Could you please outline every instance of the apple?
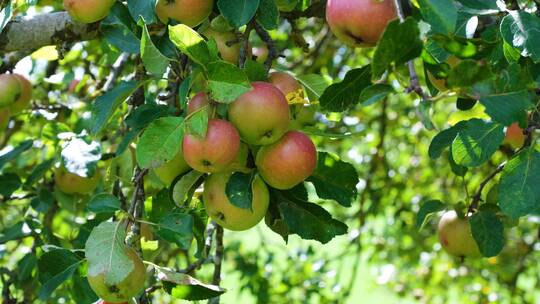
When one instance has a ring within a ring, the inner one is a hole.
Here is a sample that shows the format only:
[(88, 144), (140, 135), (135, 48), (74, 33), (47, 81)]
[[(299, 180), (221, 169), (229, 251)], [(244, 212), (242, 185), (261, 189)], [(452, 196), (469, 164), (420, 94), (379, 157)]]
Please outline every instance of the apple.
[(126, 255), (133, 263), (134, 268), (132, 270), (122, 281), (116, 284), (111, 284), (106, 281), (106, 277), (108, 269), (104, 269), (99, 273), (93, 273), (89, 270), (87, 279), (90, 286), (97, 296), (108, 302), (115, 303), (125, 302), (140, 293), (144, 289), (146, 276), (146, 269), (141, 258), (136, 253), (133, 249), (126, 247)]
[(12, 75), (18, 80), (21, 87), (21, 93), (18, 99), (14, 103), (10, 105), (11, 114), (14, 115), (18, 114), (28, 107), (30, 103), (32, 96), (32, 85), (24, 76), (17, 74)]
[(301, 85), (293, 76), (288, 73), (284, 72), (271, 72), (268, 81), (280, 90), (286, 97), (288, 101), (294, 100), (297, 95), (303, 100), (304, 94), (303, 88)]
[(462, 257), (478, 257), (481, 255), (478, 247), (472, 235), (470, 226), (468, 220), (463, 218), (459, 218), (455, 211), (449, 211), (444, 213), (440, 220), (438, 227), (438, 232), (439, 240), (444, 250), (451, 255)]
[(339, 40), (352, 47), (371, 47), (376, 45), (389, 22), (397, 17), (397, 15), (393, 0), (327, 0), (326, 19), (331, 30)]
[(111, 8), (116, 1), (114, 0), (64, 0), (64, 7), (69, 14), (73, 20), (83, 23), (93, 23), (103, 19), (108, 15)]
[(9, 108), (0, 108), (0, 134), (7, 128), (11, 114), (11, 112)]
[[(209, 27), (202, 34), (209, 39), (212, 38), (216, 41), (217, 47), (222, 58), (226, 61), (233, 64), (237, 64), (239, 59), (241, 44), (237, 42), (237, 38), (234, 32), (230, 31), (225, 32), (221, 32), (214, 30)], [(227, 42), (232, 42), (231, 46), (227, 45)]]
[(253, 227), (263, 219), (267, 211), (269, 204), (269, 192), (266, 185), (259, 176), (255, 177), (251, 186), (253, 195), (252, 204), (251, 209), (243, 209), (232, 204), (229, 200), (225, 192), (227, 184), (233, 172), (225, 172), (223, 173), (213, 174), (206, 180), (204, 185), (203, 200), (207, 214), (220, 225), (227, 229), (237, 231), (241, 231), (249, 229)]
[(256, 61), (260, 63), (264, 63), (267, 59), (269, 54), (269, 51), (267, 47), (265, 46), (258, 46), (260, 47), (256, 47), (252, 48), (252, 54), (255, 58), (256, 56)]
[(234, 162), (238, 154), (240, 147), (240, 137), (238, 132), (230, 122), (219, 119), (211, 119), (208, 124), (207, 133), (205, 138), (201, 138), (193, 134), (185, 134), (183, 141), (183, 148), (185, 161), (189, 166), (198, 171), (208, 173), (215, 173), (223, 171)]
[(237, 156), (235, 160), (228, 167), (226, 171), (230, 171), (234, 172), (237, 171), (248, 173), (250, 169), (247, 167), (248, 163), (249, 152), (249, 148), (245, 143), (241, 142), (239, 151)]
[(290, 117), (289, 106), (285, 97), (281, 91), (273, 85), (265, 82), (254, 82), (252, 90), (243, 94), (230, 105), (228, 111), (229, 120), (235, 125), (244, 141), (251, 145), (268, 145), (278, 140), (287, 131)]
[(178, 176), (190, 170), (191, 169), (188, 165), (184, 159), (183, 152), (181, 148), (178, 153), (169, 161), (159, 167), (154, 169), (156, 175), (166, 186), (170, 186), (174, 179)]
[(260, 174), (266, 183), (274, 188), (283, 190), (292, 188), (306, 179), (312, 174), (317, 164), (317, 152), (315, 146), (309, 137), (298, 131), (289, 131), (278, 141), (271, 145), (261, 147), (256, 156), (256, 165)]
[(0, 92), (2, 92), (0, 95), (0, 108), (10, 106), (19, 99), (22, 93), (22, 88), (18, 80), (10, 74), (0, 74)]
[(71, 194), (87, 194), (93, 191), (97, 186), (101, 178), (99, 172), (100, 171), (96, 171), (93, 176), (89, 177), (84, 177), (68, 171), (65, 167), (61, 166), (55, 170), (54, 178), (56, 187), (64, 193)]
[(512, 123), (507, 129), (504, 141), (503, 143), (508, 144), (514, 149), (517, 149), (522, 147), (525, 141), (525, 136), (523, 131), (524, 131), (519, 125), (518, 123)]
[(298, 0), (276, 0), (275, 2), (279, 10), (279, 11), (286, 12), (290, 12), (294, 10), (297, 4)]
[(309, 105), (294, 105), (293, 108), (293, 113), (289, 128), (292, 130), (297, 130), (302, 128), (305, 126), (313, 125), (317, 122), (315, 117), (316, 113), (315, 106)]
[(191, 27), (195, 27), (204, 21), (209, 16), (212, 11), (214, 0), (159, 0), (156, 5), (156, 14), (161, 21), (166, 24), (172, 19)]
[(189, 115), (206, 106), (206, 110), (208, 114), (208, 117), (211, 118), (214, 116), (215, 108), (211, 101), (209, 99), (207, 94), (203, 92), (198, 92), (188, 103), (187, 111), (188, 115)]

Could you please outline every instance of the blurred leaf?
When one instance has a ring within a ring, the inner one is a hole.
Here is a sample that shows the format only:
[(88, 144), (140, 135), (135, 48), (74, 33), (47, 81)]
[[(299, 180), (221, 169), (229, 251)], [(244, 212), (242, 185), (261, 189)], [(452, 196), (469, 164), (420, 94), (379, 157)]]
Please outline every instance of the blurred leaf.
[[(141, 58), (147, 71), (157, 77), (161, 77), (165, 72), (169, 64), (169, 59), (163, 55), (160, 51), (154, 44), (151, 38), (146, 25), (144, 22), (141, 22), (141, 26), (143, 31), (141, 39), (141, 44), (140, 48)], [(146, 2), (144, 1), (138, 1), (141, 2)]]
[(417, 214), (416, 219), (416, 228), (419, 230), (423, 229), (430, 217), (436, 212), (444, 210), (446, 206), (444, 203), (439, 200), (429, 200), (425, 202), (424, 202), (420, 208)]
[(526, 57), (530, 57), (536, 62), (540, 62), (540, 44), (537, 42), (540, 41), (540, 18), (531, 13), (520, 10), (516, 11), (508, 11), (508, 14), (502, 19), (500, 29), (503, 37), (505, 41), (521, 51), (522, 56)]
[(527, 111), (534, 107), (534, 105), (531, 101), (531, 97), (527, 91), (518, 91), (520, 92), (515, 92), (486, 96), (481, 98), (480, 101), (486, 108), (486, 113), (494, 120), (506, 126), (508, 126), (515, 122), (526, 120)]
[(418, 0), (419, 8), (424, 20), (431, 25), (431, 30), (435, 33), (446, 35), (449, 35), (453, 33), (456, 26), (457, 19), (458, 15), (457, 13), (457, 9), (453, 1), (441, 0)]
[(21, 181), (18, 175), (13, 173), (6, 173), (0, 175), (0, 195), (1, 195), (5, 198), (7, 198), (11, 196), (16, 190), (20, 188), (21, 184)]
[(466, 60), (461, 60), (460, 63), (451, 70), (448, 77), (447, 82), (449, 88), (466, 88), (471, 87), (475, 84), (485, 80), (490, 79), (493, 75), (490, 66), (484, 63), (473, 60), (468, 59)]
[(517, 218), (529, 214), (540, 212), (540, 153), (531, 147), (522, 151), (509, 161), (504, 168), (499, 186), (498, 197), (501, 210), (507, 215), (513, 218)]
[(312, 102), (319, 101), (320, 98), (331, 83), (324, 76), (317, 74), (307, 74), (305, 75), (297, 75), (296, 77), (298, 81), (302, 84), (307, 94), (308, 99)]
[(180, 117), (163, 117), (152, 122), (147, 128), (142, 135), (137, 146), (136, 153), (136, 158), (139, 165), (143, 168), (155, 168), (171, 160), (177, 154), (181, 147), (184, 133), (184, 119)]
[(337, 156), (324, 152), (318, 152), (318, 159), (317, 166), (314, 172), (307, 180), (312, 183), (315, 187), (317, 194), (320, 198), (334, 200), (343, 206), (350, 207), (358, 194), (356, 186), (359, 181), (358, 174), (354, 166), (341, 160)]
[(256, 175), (256, 171), (253, 171), (247, 174), (240, 172), (234, 172), (230, 177), (226, 185), (225, 191), (228, 198), (231, 204), (239, 208), (252, 210), (253, 193), (252, 184)]
[(217, 5), (221, 13), (233, 27), (237, 28), (247, 24), (254, 16), (259, 6), (259, 0), (218, 0)]
[(13, 160), (17, 158), (24, 152), (31, 148), (33, 145), (33, 140), (27, 140), (22, 142), (16, 147), (10, 151), (2, 155), (0, 155), (0, 173), (4, 165)]
[(98, 97), (92, 105), (92, 110), (91, 127), (90, 131), (92, 134), (96, 134), (104, 128), (109, 120), (120, 105), (123, 102), (138, 88), (139, 84), (136, 82), (122, 82), (115, 87), (115, 88)]
[(45, 174), (53, 165), (56, 160), (54, 158), (52, 159), (46, 160), (43, 162), (34, 167), (31, 173), (27, 178), (24, 184), (26, 187), (30, 187), (34, 185), (37, 181), (41, 180)]
[(11, 20), (13, 13), (11, 5), (11, 0), (8, 0), (5, 6), (1, 11), (0, 9), (0, 32), (2, 32), (5, 27), (10, 20)]
[(216, 61), (208, 64), (208, 87), (212, 98), (219, 102), (226, 103), (230, 103), (236, 100), (241, 95), (251, 90), (251, 84), (246, 74), (241, 69), (234, 65), (223, 61)]
[(139, 20), (139, 16), (143, 17), (147, 25), (148, 24), (152, 24), (156, 22), (156, 18), (155, 11), (156, 0), (148, 0), (144, 1), (134, 0), (127, 0), (127, 6), (129, 11), (134, 21)]
[(198, 301), (213, 298), (226, 292), (226, 290), (221, 288), (218, 286), (205, 284), (186, 274), (175, 272), (169, 269), (162, 267), (155, 267), (157, 274), (157, 278), (163, 283), (165, 291), (176, 298), (191, 301)]
[(37, 258), (35, 254), (34, 253), (30, 253), (26, 255), (17, 263), (18, 267), (17, 279), (20, 283), (24, 282), (32, 277), (32, 273), (37, 266)]
[(173, 213), (167, 215), (160, 220), (159, 225), (159, 229), (157, 233), (160, 237), (169, 242), (174, 243), (180, 248), (186, 250), (190, 248), (193, 237), (193, 218), (190, 214), (180, 213)]
[(384, 99), (386, 96), (394, 91), (393, 87), (389, 85), (385, 84), (375, 84), (365, 88), (361, 93), (359, 98), (360, 102), (363, 106), (368, 106), (373, 104), (380, 100)]
[(487, 211), (480, 211), (472, 215), (469, 220), (472, 234), (481, 252), (484, 257), (492, 257), (498, 255), (504, 247), (504, 227), (502, 221), (498, 218), (494, 212), (486, 210)]
[(31, 230), (27, 223), (23, 221), (21, 221), (8, 227), (7, 227), (1, 232), (0, 237), (0, 244), (3, 244), (9, 241), (14, 240), (21, 239), (30, 235), (32, 231)]
[(274, 0), (260, 0), (260, 4), (258, 9), (258, 13), (256, 19), (266, 30), (273, 30), (278, 28), (279, 22), (279, 11), (277, 6)]
[(456, 0), (459, 2), (463, 5), (464, 5), (464, 10), (471, 13), (476, 14), (492, 14), (497, 12), (500, 11), (500, 10), (497, 4), (497, 0)]
[(106, 193), (101, 193), (92, 197), (88, 203), (88, 210), (95, 213), (113, 213), (121, 209), (121, 204), (119, 199), (113, 195)]
[(491, 122), (487, 122), (479, 119), (472, 119), (465, 122), (464, 128), (460, 130), (457, 136), (453, 141), (451, 149), (453, 157), (457, 164), (468, 167), (476, 167), (488, 161), (502, 143), (505, 135), (503, 126), (499, 124)]
[(392, 63), (397, 66), (417, 57), (421, 55), (423, 44), (419, 36), (419, 30), (417, 22), (413, 18), (409, 17), (402, 23), (396, 19), (388, 24), (378, 44), (374, 54), (371, 67), (372, 69), (372, 79), (376, 80), (381, 77), (386, 70), (390, 67)]
[(47, 300), (55, 290), (57, 288), (64, 282), (72, 277), (78, 267), (84, 260), (79, 257), (69, 250), (59, 248), (43, 253), (38, 261), (39, 275), (39, 280), (41, 284), (39, 291), (39, 296), (40, 300)]
[(209, 62), (211, 57), (206, 43), (204, 39), (194, 30), (188, 26), (183, 24), (173, 26), (169, 26), (169, 35), (170, 39), (173, 43), (180, 51), (186, 55), (192, 60), (197, 63), (204, 66)]
[(341, 112), (353, 108), (359, 101), (360, 95), (365, 88), (371, 85), (371, 79), (370, 66), (365, 66), (365, 67), (348, 71), (343, 81), (342, 82), (333, 84), (326, 88), (320, 99), (321, 109), (333, 112)]

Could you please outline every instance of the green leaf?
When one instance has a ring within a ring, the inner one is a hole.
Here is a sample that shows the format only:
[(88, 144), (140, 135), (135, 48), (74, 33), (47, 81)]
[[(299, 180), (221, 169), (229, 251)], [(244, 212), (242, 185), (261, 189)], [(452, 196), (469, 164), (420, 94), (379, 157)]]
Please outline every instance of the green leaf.
[(184, 120), (180, 117), (164, 117), (154, 121), (150, 124), (142, 135), (137, 146), (136, 153), (136, 158), (139, 165), (143, 168), (155, 168), (171, 160), (178, 152), (180, 150), (184, 133)]
[(161, 117), (169, 116), (169, 114), (173, 114), (169, 107), (165, 105), (160, 105), (148, 103), (139, 106), (130, 113), (125, 119), (126, 125), (135, 130), (141, 130), (145, 128), (153, 121)]
[(18, 175), (13, 173), (6, 173), (0, 175), (0, 193), (3, 197), (7, 198), (11, 196), (13, 192), (20, 188), (21, 185), (21, 181)]
[(536, 62), (540, 62), (540, 36), (540, 18), (531, 13), (526, 12), (522, 10), (516, 11), (508, 11), (508, 14), (502, 19), (500, 27), (501, 33), (505, 41), (521, 51), (521, 55), (525, 57), (531, 57)]
[[(146, 69), (150, 73), (157, 77), (161, 77), (165, 72), (169, 64), (169, 59), (163, 55), (160, 51), (154, 44), (151, 38), (146, 25), (144, 22), (141, 22), (141, 26), (143, 31), (141, 39), (141, 47), (140, 45), (141, 58)], [(144, 1), (137, 1), (140, 2), (146, 2)]]
[(124, 242), (126, 238), (126, 226), (120, 222), (103, 222), (93, 229), (88, 238), (85, 245), (85, 255), (88, 261), (88, 276), (96, 276), (100, 274), (104, 274), (105, 282), (110, 285), (118, 284), (124, 280), (133, 270), (135, 266), (132, 260), (126, 254), (127, 249)]
[(421, 54), (423, 43), (419, 36), (419, 30), (417, 22), (413, 18), (409, 17), (402, 23), (396, 19), (388, 24), (376, 48), (372, 62), (372, 79), (377, 80), (391, 65), (393, 63), (397, 66), (417, 57)]
[(254, 16), (259, 6), (259, 0), (218, 0), (217, 5), (221, 13), (227, 20), (229, 24), (237, 28), (247, 24)]
[(502, 173), (501, 180), (499, 185), (498, 194), (499, 203), (502, 211), (510, 217), (515, 218), (540, 211), (540, 180), (540, 153), (533, 148), (529, 148), (522, 151), (506, 164)]
[(27, 178), (24, 184), (27, 188), (32, 186), (43, 177), (46, 172), (52, 167), (55, 161), (55, 158), (44, 161), (36, 166), (35, 166), (31, 173)]
[(138, 54), (140, 50), (140, 41), (138, 38), (139, 34), (136, 33), (137, 27), (135, 22), (131, 16), (127, 7), (120, 2), (115, 2), (108, 15), (100, 24), (100, 31), (108, 42), (124, 52)]
[(486, 96), (481, 98), (480, 101), (486, 108), (485, 112), (494, 120), (506, 126), (508, 126), (517, 121), (523, 121), (526, 117), (527, 111), (534, 107), (534, 105), (531, 101), (531, 97), (527, 91), (521, 91), (519, 92), (515, 92)]
[(464, 128), (460, 130), (457, 136), (454, 140), (451, 147), (453, 158), (457, 164), (468, 167), (475, 167), (479, 166), (490, 159), (504, 140), (504, 127), (498, 123), (488, 122), (478, 119), (472, 119), (465, 122)]
[(59, 248), (43, 253), (38, 261), (39, 279), (41, 285), (39, 289), (39, 298), (42, 300), (46, 300), (50, 297), (54, 290), (60, 286), (64, 282), (71, 278), (79, 266), (83, 261), (82, 259), (69, 250)]
[(267, 79), (268, 74), (264, 65), (264, 64), (251, 59), (247, 59), (245, 63), (244, 71), (248, 77), (250, 81), (266, 81)]
[(359, 97), (360, 103), (364, 106), (368, 106), (373, 104), (380, 100), (384, 99), (386, 96), (394, 91), (393, 87), (389, 85), (385, 84), (375, 84), (365, 88), (361, 93)]
[(320, 198), (334, 200), (343, 206), (350, 207), (358, 194), (356, 186), (359, 180), (358, 174), (352, 165), (341, 160), (337, 156), (324, 152), (319, 152), (317, 166), (314, 172), (307, 180), (312, 183), (315, 187), (317, 194)]
[(159, 223), (159, 228), (157, 233), (160, 237), (169, 242), (174, 243), (180, 248), (186, 250), (190, 248), (193, 238), (193, 218), (190, 214), (180, 213), (175, 213), (164, 216)]
[(450, 147), (457, 135), (461, 130), (465, 128), (466, 121), (461, 121), (453, 126), (449, 128), (442, 131), (435, 136), (430, 144), (428, 153), (431, 159), (435, 159), (439, 158), (446, 147)]
[(439, 200), (429, 200), (425, 202), (424, 202), (420, 208), (420, 209), (417, 214), (416, 219), (416, 227), (419, 231), (420, 230), (425, 226), (431, 216), (436, 212), (444, 210), (446, 206), (444, 203)]
[(92, 111), (90, 131), (92, 134), (96, 134), (103, 129), (120, 104), (126, 100), (138, 87), (139, 83), (131, 81), (132, 82), (122, 82), (113, 89), (98, 97), (92, 105)]
[(175, 272), (169, 269), (162, 267), (155, 267), (158, 279), (163, 283), (165, 291), (176, 298), (191, 301), (197, 301), (204, 300), (216, 297), (226, 292), (226, 290), (214, 285), (205, 284), (186, 274)]
[(205, 108), (201, 108), (201, 109), (197, 111), (192, 114), (186, 119), (186, 125), (188, 134), (193, 134), (198, 136), (202, 138), (206, 137), (207, 130), (209, 118), (208, 113)]
[(266, 30), (273, 30), (278, 28), (279, 22), (279, 11), (277, 6), (274, 0), (260, 0), (260, 4), (258, 9), (258, 13), (256, 19)]
[(139, 16), (141, 16), (147, 24), (152, 24), (156, 22), (155, 8), (156, 2), (155, 0), (139, 1), (141, 0), (127, 0), (127, 6), (129, 11), (134, 21), (139, 20)]
[(332, 84), (328, 79), (321, 75), (317, 74), (308, 74), (304, 75), (299, 75), (295, 77), (303, 86), (307, 94), (308, 98), (311, 102), (318, 101), (323, 94), (326, 89)]
[(477, 61), (469, 59), (465, 59), (467, 60), (462, 60), (459, 64), (450, 70), (447, 82), (449, 88), (468, 88), (473, 86), (473, 85), (489, 79), (493, 76), (490, 66), (481, 61)]
[(193, 190), (193, 188), (197, 183), (205, 174), (195, 170), (191, 170), (191, 171), (182, 176), (176, 183), (173, 182), (174, 185), (172, 189), (172, 198), (175, 204), (180, 207), (184, 206), (186, 202), (190, 198), (190, 194)]
[(24, 238), (30, 235), (32, 231), (30, 231), (29, 226), (26, 222), (22, 221), (8, 227), (0, 233), (0, 244), (3, 244), (7, 242), (12, 240), (16, 240)]
[(371, 79), (370, 66), (365, 66), (365, 67), (348, 71), (343, 81), (342, 82), (330, 85), (324, 92), (320, 98), (320, 105), (323, 110), (334, 112), (341, 112), (350, 109), (358, 103), (362, 90), (371, 85)]
[(455, 29), (458, 15), (456, 6), (453, 1), (441, 0), (418, 0), (418, 2), (423, 19), (429, 24), (431, 25), (432, 32), (445, 35), (449, 35), (453, 33)]
[(453, 157), (452, 153), (448, 153), (448, 160), (450, 164), (452, 172), (458, 176), (462, 176), (461, 177), (465, 176), (468, 171), (468, 168), (464, 166), (458, 165), (453, 158)]
[(119, 199), (113, 195), (106, 193), (101, 193), (92, 197), (88, 203), (88, 210), (95, 213), (113, 213), (121, 209), (121, 204)]
[(31, 148), (33, 145), (33, 140), (28, 140), (21, 142), (17, 147), (10, 151), (0, 156), (0, 171), (4, 166), (4, 165), (13, 160), (17, 158), (24, 152)]
[(208, 86), (212, 99), (224, 103), (230, 103), (236, 100), (241, 95), (251, 90), (252, 88), (249, 80), (246, 74), (241, 69), (234, 65), (223, 61), (216, 61), (208, 64)]
[(82, 177), (90, 177), (94, 175), (97, 169), (97, 164), (101, 157), (101, 147), (99, 143), (94, 141), (90, 143), (75, 137), (63, 145), (61, 154), (62, 164), (67, 170), (67, 171), (78, 175)]
[(173, 43), (180, 51), (186, 55), (192, 60), (197, 63), (204, 66), (210, 61), (211, 56), (206, 43), (204, 39), (194, 30), (188, 26), (183, 24), (173, 26), (169, 26), (169, 35), (170, 39)]
[(487, 210), (485, 211), (480, 211), (472, 215), (469, 220), (472, 234), (481, 252), (484, 257), (492, 257), (498, 255), (504, 247), (505, 240), (504, 239), (504, 227), (503, 223), (494, 212)]
[(227, 183), (225, 192), (230, 202), (235, 206), (243, 209), (247, 209), (252, 210), (253, 193), (252, 184), (257, 172), (253, 171), (251, 173), (247, 174), (240, 172), (236, 172), (231, 175)]
[(151, 222), (157, 222), (161, 221), (163, 217), (171, 213), (174, 208), (175, 208), (175, 204), (172, 200), (170, 196), (169, 189), (163, 189), (156, 194), (152, 196), (152, 204), (151, 202), (152, 208), (149, 214)]
[(11, 3), (10, 0), (8, 0), (6, 6), (1, 10), (0, 11), (0, 32), (2, 32), (5, 27), (10, 20), (11, 20), (13, 13), (13, 11), (11, 7)]

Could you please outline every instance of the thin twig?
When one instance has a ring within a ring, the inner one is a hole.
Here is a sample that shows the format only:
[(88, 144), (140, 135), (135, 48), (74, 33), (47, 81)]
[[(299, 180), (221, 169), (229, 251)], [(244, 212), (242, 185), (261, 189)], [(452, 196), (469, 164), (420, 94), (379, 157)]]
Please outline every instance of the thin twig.
[(268, 72), (272, 66), (273, 61), (277, 58), (279, 54), (278, 53), (274, 42), (267, 31), (263, 28), (259, 24), (255, 22), (254, 27), (261, 40), (265, 42), (267, 46), (268, 50), (268, 56), (264, 63), (266, 69)]
[(129, 58), (129, 54), (127, 53), (122, 53), (117, 59), (112, 66), (111, 71), (104, 85), (103, 86), (103, 91), (107, 91), (111, 89), (118, 78), (124, 66), (128, 60)]
[[(216, 249), (214, 259), (214, 272), (213, 277), (212, 284), (219, 287), (221, 280), (221, 273), (222, 263), (224, 251), (223, 240), (223, 236), (224, 232), (223, 227), (217, 225), (216, 234)], [(213, 298), (208, 301), (209, 304), (218, 304), (220, 301), (220, 297), (218, 296)]]
[(202, 257), (193, 263), (188, 265), (185, 269), (181, 269), (177, 272), (184, 273), (191, 273), (208, 261), (208, 258), (210, 254), (214, 232), (216, 231), (218, 225), (213, 221), (211, 221), (208, 225), (206, 231), (205, 243)]

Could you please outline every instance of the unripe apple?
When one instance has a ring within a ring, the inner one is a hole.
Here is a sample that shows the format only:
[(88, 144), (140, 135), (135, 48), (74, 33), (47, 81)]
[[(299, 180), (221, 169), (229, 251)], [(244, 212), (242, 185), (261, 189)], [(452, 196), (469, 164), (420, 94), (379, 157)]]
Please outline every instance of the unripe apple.
[(132, 248), (126, 248), (126, 255), (133, 263), (134, 267), (124, 280), (116, 284), (111, 284), (105, 281), (108, 269), (104, 269), (103, 272), (97, 273), (91, 273), (89, 269), (87, 280), (90, 286), (97, 295), (104, 300), (113, 303), (119, 303), (127, 301), (141, 292), (145, 286), (146, 272), (146, 268), (141, 259)]
[(219, 119), (211, 119), (208, 125), (206, 137), (202, 138), (193, 134), (185, 134), (183, 141), (183, 148), (185, 160), (189, 166), (198, 171), (208, 173), (216, 173), (225, 170), (236, 158), (240, 148), (240, 137), (238, 132), (232, 124), (227, 121)]
[(252, 54), (255, 58), (256, 56), (256, 61), (260, 63), (264, 63), (267, 59), (269, 54), (269, 51), (267, 47), (265, 46), (258, 46), (260, 47), (256, 47), (252, 48)]
[(229, 166), (226, 171), (230, 171), (234, 172), (236, 171), (245, 172), (249, 172), (250, 169), (247, 167), (249, 154), (249, 148), (245, 143), (241, 142), (239, 151), (236, 158)]
[(165, 185), (170, 186), (174, 179), (178, 176), (190, 170), (191, 169), (188, 165), (184, 159), (183, 152), (181, 148), (178, 153), (169, 161), (159, 167), (154, 169), (156, 175)]
[(54, 178), (56, 187), (64, 193), (71, 194), (87, 194), (93, 191), (97, 186), (100, 180), (100, 176), (99, 171), (96, 171), (93, 176), (89, 177), (84, 177), (68, 171), (65, 167), (61, 166), (55, 170)]
[(326, 18), (327, 22), (335, 36), (346, 44), (353, 47), (370, 47), (376, 45), (389, 22), (397, 17), (396, 11), (393, 0), (327, 0)]
[(213, 174), (206, 180), (204, 185), (203, 200), (207, 214), (220, 225), (227, 229), (237, 231), (246, 230), (253, 227), (263, 219), (267, 211), (269, 203), (269, 192), (267, 187), (259, 176), (255, 177), (251, 186), (253, 195), (251, 209), (243, 209), (232, 204), (229, 200), (226, 194), (226, 186), (233, 172), (225, 172), (223, 173)]
[(18, 80), (10, 74), (0, 74), (0, 108), (10, 106), (19, 99), (22, 93), (22, 88)]
[(303, 88), (299, 82), (291, 75), (285, 72), (271, 72), (268, 81), (278, 88), (286, 97), (289, 104), (299, 98), (301, 102), (304, 97), (304, 93)]
[(256, 165), (265, 182), (269, 185), (274, 188), (283, 190), (292, 188), (306, 179), (313, 173), (317, 163), (317, 152), (313, 143), (309, 137), (298, 131), (289, 131), (278, 141), (271, 145), (261, 147), (256, 156)]
[(270, 144), (278, 140), (287, 131), (290, 115), (289, 110), (289, 106), (285, 97), (281, 91), (271, 84), (263, 82), (254, 82), (252, 90), (242, 95), (230, 105), (228, 110), (229, 120), (235, 125), (244, 141), (252, 145), (265, 145)]
[(0, 108), (0, 134), (7, 128), (11, 114), (10, 109), (8, 108)]
[[(233, 31), (221, 32), (214, 30), (209, 27), (202, 34), (209, 39), (212, 38), (216, 41), (217, 47), (222, 58), (226, 61), (233, 64), (237, 64), (239, 59), (241, 44), (237, 40), (236, 36)], [(227, 42), (233, 43), (229, 45), (227, 46)]]
[(93, 23), (103, 19), (109, 14), (111, 8), (114, 4), (116, 0), (64, 0), (64, 7), (71, 17), (76, 21), (83, 23)]
[(512, 123), (507, 129), (505, 138), (503, 143), (508, 144), (514, 149), (518, 149), (518, 148), (522, 147), (525, 141), (525, 136), (523, 130), (519, 125), (518, 123)]
[(14, 103), (10, 105), (11, 114), (14, 115), (18, 114), (28, 107), (30, 103), (32, 96), (32, 85), (24, 76), (17, 74), (12, 75), (18, 80), (21, 87), (21, 93), (18, 99)]
[(211, 118), (214, 116), (215, 107), (214, 106), (209, 99), (207, 94), (203, 92), (198, 92), (188, 103), (187, 111), (188, 115), (189, 115), (206, 106), (206, 110), (208, 114), (208, 117)]
[(166, 24), (172, 19), (191, 27), (195, 27), (204, 21), (211, 13), (214, 4), (214, 0), (159, 0), (156, 5), (156, 14), (161, 21)]
[(444, 213), (440, 220), (438, 227), (438, 234), (441, 245), (446, 252), (452, 255), (460, 257), (478, 257), (481, 255), (478, 247), (472, 235), (470, 225), (467, 219), (459, 218), (455, 211), (449, 211)]
[(315, 117), (316, 113), (315, 107), (311, 105), (293, 105), (293, 113), (289, 128), (292, 130), (300, 129), (305, 126), (312, 125), (316, 123)]

